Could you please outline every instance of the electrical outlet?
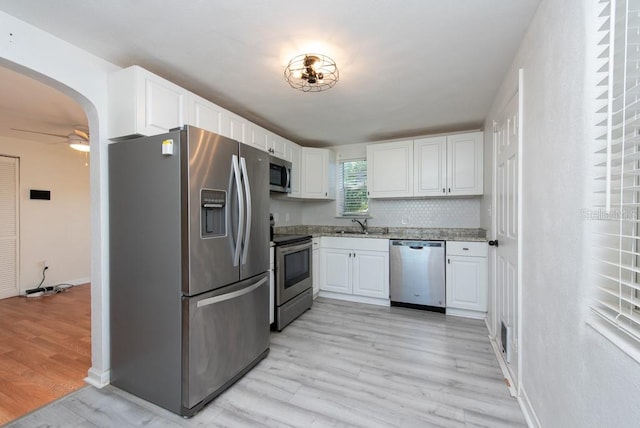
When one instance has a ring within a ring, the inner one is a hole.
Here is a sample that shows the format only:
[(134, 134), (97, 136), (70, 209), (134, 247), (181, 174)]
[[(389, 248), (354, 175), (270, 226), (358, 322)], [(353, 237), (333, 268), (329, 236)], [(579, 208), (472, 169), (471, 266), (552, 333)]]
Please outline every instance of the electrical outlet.
[(286, 212), (285, 215), (285, 221), (288, 222), (289, 222), (290, 218), (290, 216), (289, 212)]
[(49, 265), (48, 267), (48, 262), (49, 261), (45, 260), (43, 262), (43, 267), (44, 269), (48, 269)]
[(410, 217), (408, 216), (403, 216), (401, 221), (402, 223), (402, 225), (406, 225), (410, 224)]

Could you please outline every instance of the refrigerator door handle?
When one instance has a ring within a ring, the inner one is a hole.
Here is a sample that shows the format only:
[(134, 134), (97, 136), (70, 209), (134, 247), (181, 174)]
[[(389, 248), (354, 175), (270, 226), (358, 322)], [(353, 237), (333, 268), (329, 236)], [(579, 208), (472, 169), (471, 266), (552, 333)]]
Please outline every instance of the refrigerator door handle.
[(248, 251), (249, 247), (251, 228), (252, 214), (252, 209), (251, 194), (248, 175), (245, 158), (241, 156), (240, 161), (241, 169), (245, 191), (246, 204), (246, 226), (243, 246), (242, 257), (242, 264), (246, 264), (247, 256)]
[(237, 155), (232, 155), (232, 165), (237, 192), (238, 206), (239, 213), (238, 220), (237, 236), (234, 253), (234, 267), (239, 265), (244, 232), (243, 228), (245, 212), (244, 207), (244, 193), (242, 188), (241, 177), (239, 167), (239, 163)]
[(224, 294), (201, 300), (196, 303), (198, 308), (225, 301), (233, 299), (249, 293), (253, 291), (259, 287), (267, 281), (269, 277), (265, 277), (249, 287), (236, 291)]

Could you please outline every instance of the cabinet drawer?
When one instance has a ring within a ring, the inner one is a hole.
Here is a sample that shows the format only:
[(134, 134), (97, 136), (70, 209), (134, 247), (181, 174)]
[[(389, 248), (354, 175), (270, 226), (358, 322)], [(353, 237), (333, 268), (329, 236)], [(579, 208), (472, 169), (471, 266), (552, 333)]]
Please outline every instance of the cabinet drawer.
[(342, 249), (353, 250), (376, 251), (389, 252), (389, 239), (369, 238), (337, 237), (322, 237), (322, 247), (326, 248)]
[(451, 241), (446, 241), (446, 252), (447, 256), (452, 256), (457, 255), (461, 256), (484, 257), (488, 257), (488, 246), (487, 242), (473, 242)]

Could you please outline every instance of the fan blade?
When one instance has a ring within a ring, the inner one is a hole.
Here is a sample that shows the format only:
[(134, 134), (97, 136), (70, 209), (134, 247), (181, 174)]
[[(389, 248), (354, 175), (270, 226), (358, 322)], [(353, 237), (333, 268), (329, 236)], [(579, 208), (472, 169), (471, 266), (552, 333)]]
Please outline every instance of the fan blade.
[(12, 130), (18, 131), (31, 133), (45, 135), (58, 137), (67, 139), (67, 135), (65, 135), (55, 134), (42, 132), (29, 130), (24, 129), (10, 128)]
[(78, 129), (74, 129), (73, 132), (75, 134), (87, 141), (89, 140), (89, 134), (86, 132), (82, 130)]

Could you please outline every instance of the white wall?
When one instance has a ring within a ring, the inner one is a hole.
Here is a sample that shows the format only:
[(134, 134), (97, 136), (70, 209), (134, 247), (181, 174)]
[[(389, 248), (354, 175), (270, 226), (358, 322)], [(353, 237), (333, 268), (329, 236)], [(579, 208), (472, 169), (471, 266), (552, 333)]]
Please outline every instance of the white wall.
[[(522, 246), (522, 335), (519, 349), (523, 356), (521, 381), (524, 395), (543, 427), (637, 427), (640, 420), (640, 366), (589, 327), (586, 323), (591, 292), (589, 225), (580, 216), (581, 209), (588, 207), (591, 173), (593, 90), (593, 25), (594, 1), (574, 0), (543, 0), (488, 116), (484, 129), (491, 130), (493, 119), (516, 85), (518, 68), (524, 69), (522, 126), (523, 134)], [(489, 212), (491, 181), (485, 181), (486, 195), (483, 202), (481, 220), (484, 227), (491, 228)], [(487, 147), (485, 159), (490, 172), (491, 150)]]
[[(36, 287), (42, 279), (43, 261), (47, 261), (49, 268), (46, 272), (45, 286), (62, 283), (71, 283), (76, 284), (88, 282), (90, 274), (90, 210), (89, 167), (85, 165), (85, 154), (73, 150), (66, 144), (50, 144), (0, 137), (0, 154), (19, 158), (20, 249), (19, 284), (20, 291)], [(30, 189), (51, 190), (51, 200), (30, 200)]]
[(0, 11), (0, 28), (4, 29), (0, 42), (0, 61), (2, 65), (30, 76), (54, 87), (77, 101), (84, 109), (87, 115), (91, 137), (90, 179), (91, 195), (91, 264), (92, 364), (87, 381), (98, 386), (109, 383), (109, 351), (108, 274), (108, 191), (106, 126), (107, 122), (107, 75), (119, 68), (112, 64)]
[(270, 213), (274, 215), (275, 225), (279, 226), (303, 225), (302, 216), (302, 208), (303, 202), (293, 199), (287, 199), (286, 196), (271, 194)]

